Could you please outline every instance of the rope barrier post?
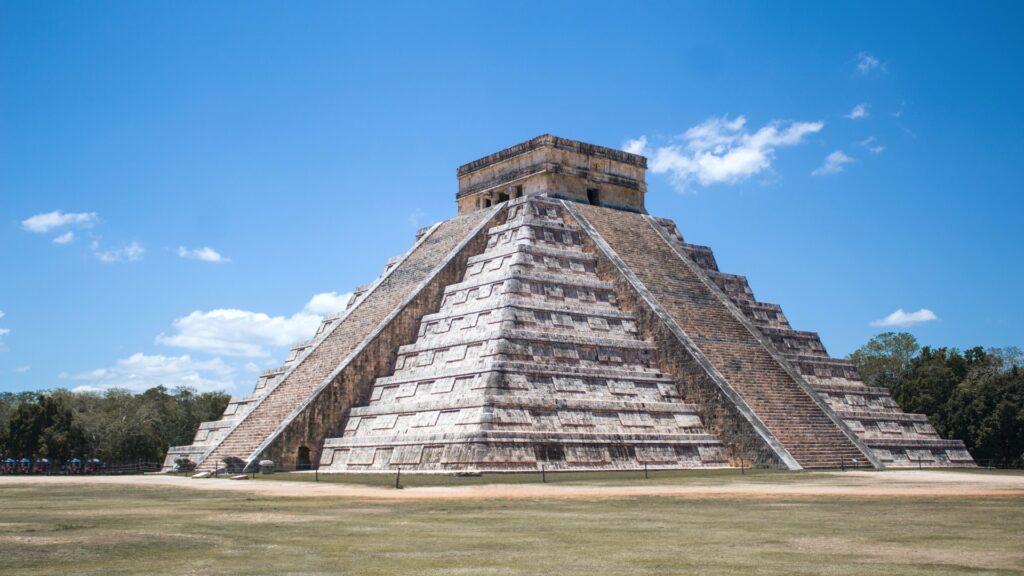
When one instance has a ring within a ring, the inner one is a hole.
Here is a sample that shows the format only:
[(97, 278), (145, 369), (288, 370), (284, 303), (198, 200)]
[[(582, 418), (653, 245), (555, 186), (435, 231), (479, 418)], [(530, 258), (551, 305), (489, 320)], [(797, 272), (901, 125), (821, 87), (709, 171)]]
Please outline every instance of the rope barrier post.
[(645, 462), (644, 465), (644, 469), (645, 479), (649, 479), (648, 470), (648, 463)]
[(542, 474), (542, 483), (546, 483), (546, 472), (545, 465), (542, 464), (541, 470)]
[(395, 490), (396, 489), (401, 489), (400, 480), (401, 468), (402, 467), (398, 466), (396, 472)]

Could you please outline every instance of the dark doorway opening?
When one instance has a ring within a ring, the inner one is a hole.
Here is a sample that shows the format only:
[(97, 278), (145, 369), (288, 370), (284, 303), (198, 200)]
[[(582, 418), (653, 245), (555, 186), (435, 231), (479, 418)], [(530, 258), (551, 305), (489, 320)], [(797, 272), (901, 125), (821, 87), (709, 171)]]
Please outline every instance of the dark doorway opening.
[(520, 185), (516, 185), (514, 188), (514, 198), (518, 198), (522, 197), (523, 193), (523, 187)]
[(309, 448), (305, 446), (298, 447), (296, 462), (296, 470), (307, 470), (311, 469), (310, 452)]
[(535, 445), (535, 456), (538, 461), (564, 461), (565, 458), (563, 446), (550, 444)]
[(600, 203), (599, 190), (592, 188), (587, 190), (587, 195), (588, 201), (590, 205), (598, 206), (602, 205)]
[(500, 193), (498, 196), (498, 203), (506, 202), (510, 199), (509, 198), (508, 194)]
[(633, 446), (627, 445), (609, 445), (609, 453), (613, 461), (614, 460), (631, 460), (635, 459), (635, 450)]

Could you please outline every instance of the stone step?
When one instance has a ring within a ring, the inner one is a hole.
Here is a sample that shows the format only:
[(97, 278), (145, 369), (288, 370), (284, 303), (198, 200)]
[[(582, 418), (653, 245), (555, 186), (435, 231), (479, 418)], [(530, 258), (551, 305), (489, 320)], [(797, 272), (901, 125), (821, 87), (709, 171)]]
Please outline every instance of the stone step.
[(640, 382), (674, 384), (670, 377), (655, 370), (643, 371), (628, 368), (608, 367), (595, 368), (583, 367), (567, 367), (563, 365), (540, 363), (529, 363), (496, 359), (484, 365), (469, 366), (460, 364), (441, 370), (418, 373), (411, 372), (378, 378), (375, 383), (376, 386), (389, 385), (425, 380), (432, 380), (449, 377), (456, 377), (493, 372), (516, 374), (527, 374), (554, 377), (558, 376), (597, 379), (623, 380)]
[(580, 262), (594, 263), (597, 258), (592, 254), (579, 250), (556, 248), (539, 245), (521, 243), (488, 250), (481, 254), (471, 257), (466, 261), (469, 266), (498, 258), (511, 256), (520, 253), (539, 256), (564, 259)]
[(612, 285), (591, 275), (574, 275), (556, 274), (532, 269), (514, 268), (505, 268), (492, 275), (472, 277), (465, 281), (447, 286), (443, 291), (446, 295), (461, 291), (514, 281), (518, 281), (522, 283), (533, 282), (547, 285), (581, 287), (605, 291), (612, 291)]

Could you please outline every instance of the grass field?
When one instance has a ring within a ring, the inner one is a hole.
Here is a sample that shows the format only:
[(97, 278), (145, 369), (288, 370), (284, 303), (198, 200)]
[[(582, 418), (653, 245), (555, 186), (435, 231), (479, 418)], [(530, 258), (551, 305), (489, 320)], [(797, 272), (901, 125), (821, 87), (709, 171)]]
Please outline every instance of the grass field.
[[(409, 501), (376, 501), (345, 498), (293, 498), (232, 492), (127, 486), (0, 484), (0, 571), (4, 574), (441, 574), (873, 574), (1024, 574), (1024, 499), (1017, 497), (946, 498), (673, 498), (659, 497), (584, 499)], [(745, 476), (746, 482), (807, 482), (815, 476), (762, 473)], [(556, 476), (555, 482), (622, 484), (629, 478)], [(696, 476), (663, 475), (659, 481), (684, 482)], [(409, 476), (402, 483), (453, 481)], [(299, 475), (274, 475), (280, 480), (308, 481)], [(725, 481), (712, 475), (695, 481)], [(370, 478), (361, 482), (384, 482), (386, 477)]]

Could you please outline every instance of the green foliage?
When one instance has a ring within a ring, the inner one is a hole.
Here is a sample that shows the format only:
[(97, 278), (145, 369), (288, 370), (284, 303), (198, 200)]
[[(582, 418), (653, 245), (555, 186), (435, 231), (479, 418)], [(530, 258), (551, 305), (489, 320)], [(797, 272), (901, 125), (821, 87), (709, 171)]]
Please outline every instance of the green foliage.
[(944, 437), (961, 439), (977, 461), (998, 461), (1004, 464), (1019, 464), (1024, 457), (1024, 355), (1019, 348), (985, 349), (978, 347), (963, 352), (950, 348), (918, 348), (913, 335), (886, 333), (877, 336), (850, 356), (867, 384), (889, 387), (894, 399), (905, 412), (927, 414), (936, 431)]
[(867, 385), (871, 386), (892, 388), (907, 372), (913, 359), (920, 349), (915, 337), (908, 333), (898, 333), (886, 332), (876, 336), (852, 354), (850, 358), (858, 368), (862, 378)]
[(137, 395), (120, 389), (102, 393), (77, 393), (61, 390), (42, 393), (0, 394), (0, 450), (6, 455), (21, 457), (45, 457), (55, 461), (62, 461), (73, 456), (99, 458), (107, 462), (161, 461), (169, 446), (189, 444), (200, 422), (219, 418), (230, 397), (220, 392), (198, 394), (193, 390), (182, 387), (171, 392), (160, 385)]

